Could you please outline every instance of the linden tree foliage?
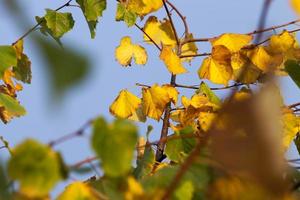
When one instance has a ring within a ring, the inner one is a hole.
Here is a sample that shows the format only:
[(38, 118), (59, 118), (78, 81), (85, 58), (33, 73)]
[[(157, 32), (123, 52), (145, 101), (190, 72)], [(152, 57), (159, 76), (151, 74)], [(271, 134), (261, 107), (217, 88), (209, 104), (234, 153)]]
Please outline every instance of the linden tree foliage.
[[(296, 35), (299, 30), (290, 28), (300, 20), (270, 27), (259, 27), (250, 33), (225, 33), (209, 38), (195, 38), (196, 33), (190, 32), (189, 25), (185, 17), (171, 0), (118, 0), (110, 3), (116, 3), (115, 20), (126, 24), (128, 28), (139, 31), (143, 41), (121, 34), (119, 44), (114, 50), (116, 63), (130, 71), (131, 66), (140, 65), (147, 67), (148, 60), (149, 44), (157, 49), (157, 60), (162, 64), (162, 72), (170, 74), (170, 80), (147, 85), (143, 83), (136, 84), (139, 90), (136, 94), (126, 88), (122, 89), (107, 109), (116, 118), (110, 122), (102, 117), (93, 118), (76, 131), (45, 144), (33, 139), (27, 139), (12, 147), (1, 135), (2, 149), (9, 150), (10, 156), (6, 165), (0, 165), (0, 199), (31, 199), (126, 200), (153, 199), (157, 200), (240, 199), (299, 199), (300, 176), (296, 165), (299, 159), (287, 161), (284, 155), (293, 143), (299, 152), (300, 147), (299, 136), (300, 128), (299, 103), (287, 105), (275, 80), (289, 76), (300, 89), (300, 47)], [(18, 95), (23, 89), (23, 84), (30, 84), (32, 79), (31, 61), (24, 48), (28, 35), (38, 29), (43, 35), (52, 37), (59, 45), (45, 37), (35, 36), (33, 41), (38, 44), (39, 52), (46, 62), (46, 67), (53, 91), (60, 95), (84, 79), (89, 70), (89, 60), (79, 51), (74, 48), (63, 47), (63, 38), (74, 28), (77, 17), (72, 9), (79, 9), (86, 21), (92, 38), (96, 38), (96, 28), (108, 4), (107, 0), (69, 0), (56, 9), (47, 8), (44, 16), (36, 17), (37, 24), (12, 44), (0, 45), (0, 117), (3, 123), (9, 123), (13, 118), (25, 115), (26, 111), (19, 101)], [(65, 164), (65, 159), (56, 149), (57, 144), (78, 136), (85, 136), (90, 131), (90, 146), (95, 155), (74, 164)], [(158, 132), (155, 128), (150, 138), (152, 126), (148, 126), (146, 137), (139, 131), (136, 124), (156, 122), (163, 126)], [(194, 85), (179, 84), (176, 78), (183, 74), (187, 76), (193, 73), (200, 78)], [(300, 17), (300, 0), (290, 0), (291, 7)], [(65, 185), (56, 196), (51, 195), (54, 188), (62, 181)], [(200, 46), (200, 42), (208, 42), (210, 52), (205, 52)], [(88, 175), (83, 179), (74, 179), (75, 174)], [(178, 28), (178, 23), (183, 23), (183, 30)], [(261, 18), (258, 24), (264, 24), (265, 19)], [(262, 33), (268, 33), (266, 37), (262, 40)], [(220, 90), (227, 91), (226, 95), (219, 93)], [(165, 16), (158, 15), (156, 11), (161, 11)], [(67, 6), (70, 12), (63, 12)]]

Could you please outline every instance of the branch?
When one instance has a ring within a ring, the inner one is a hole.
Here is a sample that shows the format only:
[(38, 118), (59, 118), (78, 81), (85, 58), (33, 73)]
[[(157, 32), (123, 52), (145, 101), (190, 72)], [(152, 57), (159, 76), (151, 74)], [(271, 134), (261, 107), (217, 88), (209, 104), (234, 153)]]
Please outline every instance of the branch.
[(296, 103), (295, 103), (288, 106), (288, 108), (294, 108), (298, 106), (300, 106), (300, 102)]
[[(212, 90), (222, 90), (231, 88), (236, 87), (242, 86), (247, 84), (241, 83), (235, 83), (235, 84), (228, 86), (221, 87), (209, 88)], [(186, 85), (176, 84), (175, 87), (183, 88), (192, 89), (198, 90), (199, 88), (200, 87), (194, 86), (190, 86)]]
[[(270, 31), (285, 27), (295, 24), (299, 22), (300, 22), (300, 19), (296, 20), (294, 20), (286, 23), (274, 26), (263, 29), (258, 29), (251, 32), (245, 33), (244, 34), (248, 35), (252, 35), (259, 34)], [(218, 37), (219, 36), (214, 36), (216, 37), (206, 38), (200, 38), (190, 39), (183, 42), (185, 45), (185, 43), (200, 42), (208, 42)]]
[(189, 30), (188, 25), (186, 19), (186, 17), (182, 15), (180, 11), (176, 8), (177, 7), (173, 5), (170, 1), (166, 0), (166, 3), (171, 6), (174, 11), (175, 9), (175, 11), (181, 19), (184, 25), (185, 31), (185, 37), (187, 37), (189, 33)]
[[(23, 39), (29, 35), (31, 33), (36, 30), (37, 27), (41, 25), (44, 21), (44, 19), (41, 20), (35, 25), (26, 32), (21, 36), (14, 42), (11, 44), (14, 45), (19, 41)], [(70, 4), (72, 0), (68, 0), (66, 3), (54, 10), (57, 11), (58, 11), (64, 8), (65, 7), (70, 6)]]
[(84, 134), (84, 130), (90, 126), (92, 124), (93, 120), (90, 120), (88, 121), (81, 127), (76, 131), (69, 134), (63, 136), (59, 138), (48, 143), (48, 145), (52, 147), (59, 144), (67, 141), (76, 137), (82, 136)]
[(135, 26), (146, 35), (151, 42), (157, 47), (157, 50), (158, 48), (160, 52), (162, 50), (160, 46), (149, 36), (150, 35), (146, 33), (143, 28), (142, 28), (137, 24), (135, 22)]
[(70, 168), (75, 169), (79, 168), (80, 167), (85, 164), (90, 163), (93, 161), (98, 159), (98, 157), (94, 156), (93, 157), (89, 157), (81, 161), (77, 162), (77, 163), (70, 166)]
[(178, 48), (179, 47), (181, 46), (180, 43), (178, 35), (175, 27), (171, 16), (170, 11), (169, 11), (167, 6), (166, 3), (167, 0), (162, 0), (163, 2), (164, 7), (166, 12), (171, 25), (172, 29), (174, 33), (175, 38), (177, 43)]

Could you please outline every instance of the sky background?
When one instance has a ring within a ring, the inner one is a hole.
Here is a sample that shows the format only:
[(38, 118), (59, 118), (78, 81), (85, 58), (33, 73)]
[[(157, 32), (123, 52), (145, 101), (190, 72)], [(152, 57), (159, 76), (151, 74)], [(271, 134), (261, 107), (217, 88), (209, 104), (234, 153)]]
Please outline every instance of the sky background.
[[(86, 55), (91, 61), (91, 72), (83, 83), (67, 92), (65, 96), (58, 101), (53, 101), (53, 94), (49, 88), (49, 78), (45, 69), (45, 63), (38, 51), (36, 43), (28, 37), (24, 40), (25, 52), (32, 61), (32, 84), (25, 86), (23, 91), (19, 93), (18, 99), (27, 110), (27, 115), (13, 120), (7, 125), (0, 124), (0, 134), (14, 146), (26, 138), (34, 138), (46, 143), (61, 136), (75, 131), (88, 120), (102, 114), (109, 120), (113, 119), (108, 110), (110, 105), (118, 94), (120, 90), (126, 88), (140, 97), (140, 88), (134, 85), (138, 82), (150, 85), (157, 83), (161, 84), (169, 82), (170, 76), (167, 70), (158, 57), (159, 53), (152, 45), (144, 44), (141, 32), (134, 27), (129, 28), (122, 22), (115, 22), (116, 2), (108, 0), (107, 8), (98, 25), (96, 38), (92, 40), (86, 23), (80, 10), (75, 7), (66, 8), (60, 11), (72, 12), (76, 22), (73, 30), (65, 35), (62, 39), (64, 46), (74, 48)], [(210, 37), (219, 35), (226, 32), (239, 33), (245, 33), (256, 29), (263, 0), (171, 0), (187, 18), (190, 30), (196, 37)], [(19, 0), (18, 3), (28, 18), (26, 24), (14, 17), (18, 14), (8, 9), (3, 2), (0, 6), (0, 45), (7, 45), (12, 43), (28, 29), (35, 24), (35, 16), (44, 16), (46, 7), (54, 9), (65, 3), (60, 0), (29, 0), (23, 1)], [(149, 61), (146, 66), (139, 66), (133, 65), (127, 68), (123, 68), (115, 61), (114, 50), (123, 36), (131, 36), (134, 42), (142, 45), (148, 49)], [(89, 147), (89, 134), (82, 138), (76, 138), (56, 146), (55, 149), (61, 152), (67, 164), (75, 163), (93, 154)], [(292, 12), (287, 0), (274, 0), (267, 21), (267, 27), (295, 20), (297, 16)], [(300, 101), (300, 91), (288, 76), (280, 79), (283, 95), (288, 105)], [(190, 73), (178, 77), (177, 82), (188, 85), (200, 84), (200, 81), (196, 73), (203, 58), (196, 58), (188, 68)], [(159, 138), (161, 124), (149, 119), (145, 124), (139, 124), (141, 134), (145, 133), (147, 125), (154, 125), (154, 130), (151, 136), (153, 140)], [(210, 46), (205, 43), (198, 43), (199, 53), (210, 52)], [(174, 13), (174, 19), (181, 35), (184, 28)], [(8, 158), (8, 153), (2, 150), (0, 154), (0, 158)], [(294, 158), (298, 157), (294, 150), (290, 150), (289, 157)], [(63, 189), (64, 184), (58, 184), (55, 194)], [(162, 19), (165, 14), (163, 9), (156, 14)], [(143, 26), (145, 20), (137, 23)], [(225, 92), (217, 92), (222, 96)]]

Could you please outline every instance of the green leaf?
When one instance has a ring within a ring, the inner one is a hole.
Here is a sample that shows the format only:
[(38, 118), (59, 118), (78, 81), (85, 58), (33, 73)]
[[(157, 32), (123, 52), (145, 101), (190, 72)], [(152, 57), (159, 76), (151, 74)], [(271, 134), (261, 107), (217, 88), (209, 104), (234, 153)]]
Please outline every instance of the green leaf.
[(103, 12), (106, 8), (106, 0), (76, 0), (76, 1), (80, 6), (83, 13), (85, 17), (89, 27), (91, 35), (91, 38), (95, 38), (95, 30), (98, 22), (98, 18), (102, 16)]
[(14, 66), (13, 69), (14, 74), (16, 79), (22, 81), (22, 82), (30, 84), (31, 82), (32, 75), (31, 70), (31, 63), (27, 55), (23, 54), (22, 53), (21, 59), (18, 59), (17, 66)]
[(75, 50), (76, 48), (71, 49), (66, 47), (63, 49), (58, 46), (48, 42), (44, 40), (39, 40), (41, 47), (42, 52), (48, 65), (47, 65), (50, 77), (51, 84), (55, 95), (61, 95), (69, 89), (79, 83), (82, 82), (87, 75), (89, 71), (89, 62), (87, 58), (82, 53)]
[(48, 9), (46, 9), (46, 13), (45, 17), (47, 28), (51, 30), (51, 34), (56, 38), (59, 38), (63, 36), (64, 34), (72, 29), (74, 25), (74, 21), (71, 13), (64, 13), (58, 12), (54, 10)]
[(194, 186), (192, 182), (190, 181), (186, 181), (182, 183), (177, 189), (174, 194), (174, 196), (175, 196), (177, 200), (191, 200), (193, 197), (194, 190)]
[(135, 23), (137, 19), (138, 15), (135, 13), (131, 11), (126, 9), (126, 8), (123, 4), (119, 3), (118, 2), (116, 16), (116, 21), (124, 21), (127, 25), (129, 27), (133, 26)]
[(0, 117), (3, 122), (6, 123), (13, 117), (18, 117), (26, 114), (26, 112), (25, 108), (21, 106), (17, 100), (10, 96), (2, 93), (0, 93)]
[(2, 78), (4, 71), (8, 68), (17, 65), (17, 57), (15, 49), (14, 50), (13, 46), (0, 46), (0, 78)]
[(177, 138), (172, 140), (172, 139), (167, 142), (165, 153), (169, 159), (176, 162), (180, 162), (188, 153), (190, 153), (195, 145), (196, 141), (195, 138), (185, 138), (184, 136), (188, 134), (192, 134), (193, 133), (193, 129), (190, 127), (189, 127), (177, 132), (175, 132), (174, 136), (177, 137), (183, 137), (181, 138)]
[(215, 94), (205, 82), (201, 82), (199, 89), (199, 90), (196, 91), (196, 93), (200, 93), (206, 95), (211, 102), (217, 105), (220, 105), (221, 103), (221, 101), (217, 95), (215, 95)]
[(103, 118), (99, 118), (94, 122), (93, 129), (93, 133), (91, 142), (94, 150), (100, 159), (104, 171), (107, 176), (113, 177), (117, 177), (122, 176), (128, 173), (131, 169), (131, 165), (133, 158), (135, 147), (137, 140), (137, 130), (136, 126), (129, 122), (125, 120), (117, 119), (114, 123), (109, 125)]
[(61, 168), (59, 159), (57, 153), (52, 150), (49, 146), (42, 144), (32, 139), (28, 139), (23, 142), (16, 147), (13, 151), (13, 155), (10, 159), (8, 163), (8, 171), (10, 178), (18, 181), (20, 185), (19, 191), (29, 197), (41, 197), (46, 196), (51, 189), (61, 180)]
[(133, 173), (136, 179), (141, 179), (146, 176), (150, 174), (155, 163), (155, 155), (151, 146), (146, 146), (145, 148), (143, 157), (141, 159), (137, 159), (137, 166), (134, 171)]
[(300, 67), (299, 63), (295, 60), (287, 60), (285, 63), (285, 69), (289, 75), (299, 88), (300, 88)]

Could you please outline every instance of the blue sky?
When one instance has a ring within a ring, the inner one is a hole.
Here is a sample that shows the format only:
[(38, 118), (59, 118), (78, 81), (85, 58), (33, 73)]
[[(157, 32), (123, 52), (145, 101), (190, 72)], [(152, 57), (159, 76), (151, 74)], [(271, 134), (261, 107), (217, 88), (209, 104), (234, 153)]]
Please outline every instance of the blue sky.
[[(126, 88), (137, 95), (141, 95), (139, 88), (134, 85), (137, 82), (151, 85), (155, 83), (169, 83), (170, 75), (158, 57), (158, 52), (153, 46), (144, 44), (141, 32), (135, 28), (127, 28), (125, 23), (114, 22), (116, 2), (108, 0), (108, 7), (98, 25), (96, 39), (90, 39), (88, 28), (80, 10), (74, 7), (61, 10), (72, 12), (76, 21), (74, 29), (65, 35), (62, 40), (65, 46), (72, 47), (88, 55), (92, 63), (92, 71), (84, 83), (68, 92), (63, 100), (58, 104), (53, 104), (52, 95), (49, 89), (48, 80), (43, 61), (40, 56), (34, 41), (29, 38), (25, 38), (25, 51), (32, 61), (33, 80), (31, 85), (26, 85), (19, 95), (19, 99), (26, 108), (28, 113), (25, 117), (14, 120), (7, 125), (0, 124), (0, 132), (13, 146), (26, 138), (32, 137), (44, 142), (48, 142), (65, 134), (75, 131), (88, 120), (98, 115), (103, 115), (108, 119), (113, 119), (109, 113), (108, 108), (121, 89)], [(255, 30), (263, 1), (259, 0), (244, 1), (232, 0), (223, 1), (219, 0), (174, 0), (173, 2), (187, 18), (191, 31), (195, 37), (207, 37), (216, 36), (225, 32), (244, 33)], [(120, 38), (127, 35), (132, 37), (134, 42), (141, 44), (147, 48), (150, 62), (145, 66), (135, 66), (123, 68), (115, 61), (114, 54), (115, 47), (119, 44)], [(0, 5), (0, 45), (10, 44), (26, 31), (14, 20), (13, 15), (5, 6)], [(71, 164), (92, 155), (89, 145), (89, 135), (85, 137), (74, 139), (56, 147), (57, 150), (61, 151), (67, 163)], [(290, 8), (287, 0), (275, 0), (272, 5), (267, 20), (267, 26), (281, 24), (293, 20), (297, 17)], [(35, 16), (43, 16), (46, 8), (57, 8), (65, 1), (53, 0), (36, 1), (32, 0), (22, 1), (18, 1), (24, 10), (31, 25), (35, 24)], [(289, 78), (281, 78), (282, 92), (288, 104), (300, 101), (300, 95), (299, 90)], [(191, 73), (178, 77), (178, 83), (191, 84), (199, 84), (200, 81), (195, 73), (201, 64), (202, 58), (196, 58), (190, 66), (186, 66)], [(148, 120), (146, 124), (139, 124), (141, 135), (146, 131), (146, 127), (149, 123), (155, 127), (151, 138), (158, 139), (161, 125), (152, 120)], [(199, 43), (199, 52), (210, 52), (208, 44)], [(161, 19), (166, 16), (163, 10), (157, 13)], [(177, 25), (179, 30), (183, 30), (179, 19)], [(1, 151), (1, 157), (7, 158), (7, 154)], [(296, 153), (290, 153), (291, 157), (297, 157)], [(138, 23), (143, 26), (144, 21)], [(220, 91), (218, 94), (223, 95)]]

